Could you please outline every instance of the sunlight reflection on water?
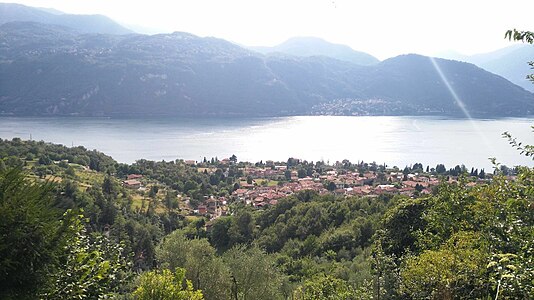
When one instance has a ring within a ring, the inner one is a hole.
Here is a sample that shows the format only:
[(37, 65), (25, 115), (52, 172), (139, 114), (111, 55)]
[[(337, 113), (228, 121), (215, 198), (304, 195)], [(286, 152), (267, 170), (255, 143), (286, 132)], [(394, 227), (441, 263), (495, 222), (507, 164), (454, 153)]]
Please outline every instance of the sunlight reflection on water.
[[(199, 119), (149, 119), (53, 118), (0, 118), (0, 138), (10, 139), (17, 136), (28, 140), (31, 133), (34, 140), (41, 140), (68, 145), (82, 145), (89, 149), (96, 149), (110, 155), (120, 162), (131, 163), (140, 158), (155, 160), (173, 160), (179, 158), (200, 160), (204, 157), (226, 158), (234, 154), (242, 161), (277, 160), (284, 161), (291, 156), (312, 161), (323, 160), (332, 162), (348, 159), (354, 162), (359, 161), (385, 163), (390, 166), (396, 165), (402, 167), (417, 162), (434, 166), (440, 162), (451, 168), (458, 164), (464, 164), (468, 167), (491, 168), (488, 157), (496, 157), (501, 163), (511, 166), (518, 164), (533, 166), (532, 159), (520, 156), (500, 135), (507, 130), (525, 143), (534, 144), (534, 135), (530, 130), (533, 119), (498, 119), (492, 120), (474, 119), (470, 120), (433, 117), (362, 117), (303, 116), (293, 117), (237, 119), (223, 118)], [(491, 146), (485, 146), (484, 136), (491, 141)]]

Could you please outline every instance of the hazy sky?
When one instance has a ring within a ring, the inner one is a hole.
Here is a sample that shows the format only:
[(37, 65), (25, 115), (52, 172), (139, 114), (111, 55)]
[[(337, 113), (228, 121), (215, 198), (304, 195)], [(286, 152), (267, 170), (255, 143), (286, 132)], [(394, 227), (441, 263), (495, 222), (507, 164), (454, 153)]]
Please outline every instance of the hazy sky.
[(102, 14), (124, 24), (131, 24), (160, 29), (165, 32), (183, 31), (202, 36), (213, 36), (250, 46), (272, 46), (294, 36), (314, 36), (323, 38), (331, 42), (346, 44), (356, 50), (364, 51), (383, 59), (403, 53), (417, 53), (431, 55), (452, 50), (466, 54), (488, 52), (512, 44), (503, 39), (505, 31), (512, 28), (534, 31), (534, 0), (435, 0), (270, 0), (266, 1), (242, 0), (177, 0), (173, 1), (153, 0), (148, 1), (96, 0), (20, 0), (15, 2), (33, 6), (54, 8), (68, 13), (87, 14)]

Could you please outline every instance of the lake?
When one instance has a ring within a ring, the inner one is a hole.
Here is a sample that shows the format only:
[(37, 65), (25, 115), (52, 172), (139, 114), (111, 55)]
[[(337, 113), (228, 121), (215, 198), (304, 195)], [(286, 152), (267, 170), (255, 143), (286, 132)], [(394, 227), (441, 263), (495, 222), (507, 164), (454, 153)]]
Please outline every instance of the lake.
[(506, 130), (525, 143), (534, 144), (534, 134), (531, 129), (534, 119), (517, 118), (472, 120), (435, 117), (399, 117), (381, 116), (359, 117), (325, 116), (298, 116), (293, 117), (258, 118), (36, 118), (0, 117), (0, 138), (7, 139), (17, 137), (76, 146), (81, 145), (89, 149), (96, 149), (109, 155), (120, 162), (131, 163), (138, 159), (161, 160), (190, 159), (199, 160), (212, 157), (225, 158), (235, 154), (240, 161), (255, 161), (266, 160), (285, 161), (290, 157), (305, 159), (309, 161), (323, 160), (330, 163), (347, 159), (353, 162), (362, 161), (402, 167), (418, 162), (433, 166), (442, 162), (448, 169), (462, 163), (469, 167), (492, 169), (489, 157), (496, 157), (498, 161), (509, 166), (520, 165), (534, 166), (532, 159), (520, 155), (500, 135)]

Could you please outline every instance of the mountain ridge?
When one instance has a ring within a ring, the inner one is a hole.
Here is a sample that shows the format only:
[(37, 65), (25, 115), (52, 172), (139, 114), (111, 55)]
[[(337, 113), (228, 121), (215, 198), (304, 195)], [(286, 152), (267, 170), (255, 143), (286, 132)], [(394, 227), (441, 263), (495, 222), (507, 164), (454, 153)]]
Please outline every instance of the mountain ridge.
[[(392, 58), (371, 66), (362, 66), (323, 56), (301, 57), (290, 56), (284, 57), (264, 55), (245, 49), (225, 40), (210, 37), (202, 38), (188, 33), (176, 32), (171, 34), (139, 35), (81, 34), (63, 27), (36, 23), (17, 22), (0, 25), (0, 92), (0, 113), (11, 115), (76, 115), (99, 116), (132, 115), (199, 115), (266, 116), (319, 114), (373, 115), (441, 114), (462, 116), (463, 112), (427, 56), (407, 55)], [(522, 116), (534, 113), (534, 95), (498, 76), (466, 63), (436, 59), (453, 87), (473, 115), (488, 116)]]
[(134, 31), (127, 29), (106, 16), (100, 15), (82, 15), (66, 14), (54, 9), (44, 8), (36, 8), (14, 3), (0, 3), (0, 14), (2, 17), (0, 20), (0, 25), (11, 22), (19, 21), (20, 22), (35, 22), (47, 24), (59, 25), (69, 27), (82, 33), (124, 34), (130, 34)]
[(529, 91), (534, 93), (534, 84), (526, 79), (526, 76), (532, 72), (532, 70), (526, 62), (534, 60), (534, 48), (532, 45), (524, 44), (515, 44), (510, 46), (486, 53), (482, 53), (473, 55), (465, 55), (457, 54), (443, 55), (440, 57), (472, 63), (488, 71), (506, 78), (515, 84), (520, 86)]
[(275, 54), (280, 53), (289, 55), (305, 57), (316, 56), (326, 56), (360, 65), (371, 65), (380, 62), (377, 58), (367, 53), (355, 50), (346, 45), (331, 43), (323, 39), (315, 37), (293, 37), (278, 45), (271, 47), (248, 47), (251, 49), (259, 52), (263, 54)]

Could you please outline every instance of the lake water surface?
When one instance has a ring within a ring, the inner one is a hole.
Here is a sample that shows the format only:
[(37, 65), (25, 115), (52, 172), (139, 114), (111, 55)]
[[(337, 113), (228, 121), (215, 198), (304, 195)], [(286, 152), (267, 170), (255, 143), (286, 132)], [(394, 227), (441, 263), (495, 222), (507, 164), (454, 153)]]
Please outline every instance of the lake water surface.
[(9, 139), (16, 137), (39, 140), (67, 145), (82, 145), (89, 149), (96, 149), (109, 155), (120, 162), (131, 163), (140, 158), (152, 160), (173, 160), (178, 158), (199, 160), (212, 157), (225, 158), (234, 154), (242, 161), (278, 160), (283, 161), (293, 157), (314, 161), (321, 160), (332, 162), (348, 159), (354, 162), (363, 161), (402, 167), (418, 162), (433, 166), (441, 162), (448, 168), (461, 164), (471, 167), (491, 169), (490, 157), (496, 157), (498, 161), (509, 166), (520, 164), (534, 166), (532, 159), (519, 155), (500, 135), (507, 130), (525, 143), (534, 144), (534, 135), (530, 127), (534, 123), (534, 119), (514, 118), (505, 119), (475, 120), (432, 117), (391, 117), (387, 116), (357, 117), (325, 116), (303, 116), (299, 117), (258, 118), (26, 118), (0, 117), (0, 138)]

